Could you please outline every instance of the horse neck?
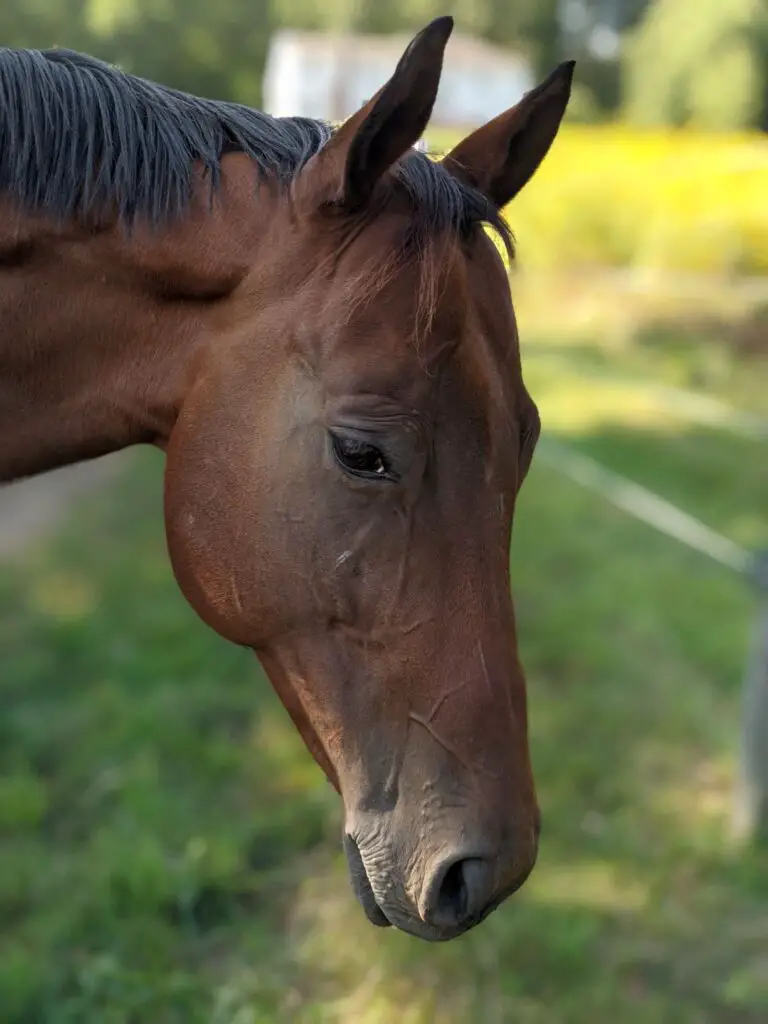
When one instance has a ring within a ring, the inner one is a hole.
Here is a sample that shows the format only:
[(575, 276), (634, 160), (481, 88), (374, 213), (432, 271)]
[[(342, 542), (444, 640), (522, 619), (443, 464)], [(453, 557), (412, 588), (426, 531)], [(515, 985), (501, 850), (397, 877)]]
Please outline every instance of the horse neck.
[(252, 181), (246, 198), (231, 167), (212, 211), (207, 190), (199, 190), (187, 215), (163, 228), (137, 224), (129, 235), (117, 227), (95, 232), (76, 225), (57, 225), (0, 203), (0, 481), (10, 481), (142, 443), (165, 446), (194, 373), (196, 358), (220, 328), (220, 300), (231, 292), (253, 263), (256, 224)]

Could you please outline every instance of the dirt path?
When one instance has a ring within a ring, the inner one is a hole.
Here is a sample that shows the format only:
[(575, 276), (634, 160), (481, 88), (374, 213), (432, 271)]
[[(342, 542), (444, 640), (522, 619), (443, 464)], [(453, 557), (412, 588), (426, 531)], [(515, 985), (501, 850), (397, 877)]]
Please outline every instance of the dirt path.
[(52, 529), (66, 512), (73, 499), (91, 489), (109, 483), (130, 455), (125, 452), (69, 467), (16, 483), (0, 487), (0, 558), (11, 557)]

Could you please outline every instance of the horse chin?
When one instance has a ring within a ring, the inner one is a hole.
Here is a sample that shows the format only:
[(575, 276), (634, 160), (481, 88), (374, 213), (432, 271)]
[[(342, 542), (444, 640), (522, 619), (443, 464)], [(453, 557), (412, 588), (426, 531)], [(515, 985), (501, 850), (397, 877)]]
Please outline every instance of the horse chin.
[(348, 864), (353, 890), (370, 923), (378, 927), (390, 927), (391, 923), (377, 904), (357, 845), (349, 835), (345, 834), (343, 838), (343, 844)]

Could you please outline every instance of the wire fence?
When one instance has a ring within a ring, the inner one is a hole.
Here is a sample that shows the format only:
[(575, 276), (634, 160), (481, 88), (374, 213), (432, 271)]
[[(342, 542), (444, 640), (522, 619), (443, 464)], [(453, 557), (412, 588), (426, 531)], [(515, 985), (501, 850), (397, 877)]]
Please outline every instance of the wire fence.
[[(738, 575), (753, 592), (755, 600), (755, 617), (744, 668), (738, 778), (733, 804), (732, 823), (735, 837), (745, 840), (768, 840), (768, 550), (748, 551), (657, 494), (559, 441), (543, 437), (537, 456), (578, 484), (596, 493), (614, 506), (679, 543)], [(691, 419), (715, 421), (719, 427), (753, 439), (768, 440), (768, 421), (741, 413), (722, 403), (676, 389), (662, 389), (670, 400), (679, 399), (675, 410)]]

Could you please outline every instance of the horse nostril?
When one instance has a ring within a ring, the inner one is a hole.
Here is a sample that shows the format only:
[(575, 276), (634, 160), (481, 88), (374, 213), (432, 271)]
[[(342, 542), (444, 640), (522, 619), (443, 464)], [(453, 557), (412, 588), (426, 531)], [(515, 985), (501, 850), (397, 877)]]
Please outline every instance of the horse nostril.
[(431, 881), (428, 890), (423, 915), (426, 922), (437, 927), (448, 928), (458, 927), (478, 917), (487, 906), (491, 899), (493, 874), (489, 862), (479, 858), (463, 858), (446, 862)]

